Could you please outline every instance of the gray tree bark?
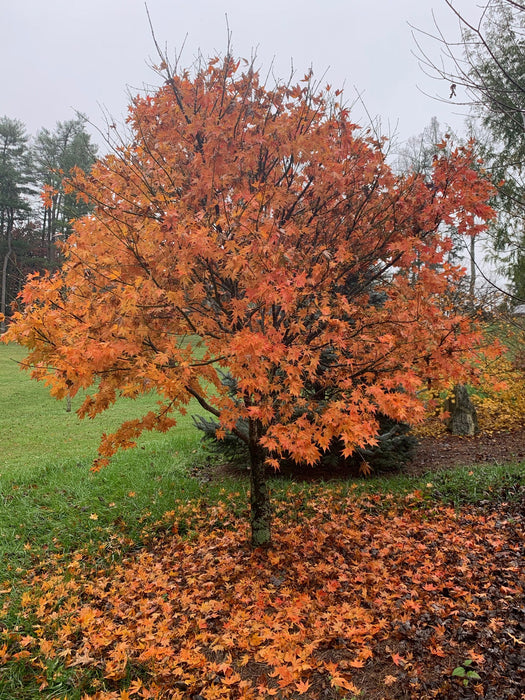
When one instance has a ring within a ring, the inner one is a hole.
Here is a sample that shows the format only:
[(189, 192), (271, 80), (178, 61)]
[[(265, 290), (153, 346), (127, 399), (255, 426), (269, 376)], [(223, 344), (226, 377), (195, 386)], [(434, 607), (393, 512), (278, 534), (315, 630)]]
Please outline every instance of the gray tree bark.
[(445, 410), (450, 413), (448, 424), (450, 432), (455, 435), (474, 436), (478, 429), (476, 410), (469, 396), (466, 386), (458, 383), (454, 388), (453, 395), (446, 400), (445, 405)]

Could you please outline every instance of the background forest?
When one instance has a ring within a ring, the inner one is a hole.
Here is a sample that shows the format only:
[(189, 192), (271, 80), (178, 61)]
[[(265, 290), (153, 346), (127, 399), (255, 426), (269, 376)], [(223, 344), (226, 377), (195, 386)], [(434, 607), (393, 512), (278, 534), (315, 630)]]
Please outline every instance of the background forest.
[[(54, 269), (58, 266), (56, 242), (67, 237), (71, 229), (71, 220), (84, 215), (88, 210), (87, 206), (73, 195), (64, 193), (63, 179), (74, 166), (88, 172), (95, 159), (98, 148), (86, 129), (86, 119), (82, 116), (63, 122), (59, 122), (53, 130), (42, 128), (33, 139), (26, 131), (25, 125), (17, 119), (5, 116), (0, 119), (0, 239), (1, 295), (0, 313), (8, 313), (10, 305), (22, 287), (28, 274)], [(48, 194), (50, 206), (45, 206), (41, 195), (44, 191)]]

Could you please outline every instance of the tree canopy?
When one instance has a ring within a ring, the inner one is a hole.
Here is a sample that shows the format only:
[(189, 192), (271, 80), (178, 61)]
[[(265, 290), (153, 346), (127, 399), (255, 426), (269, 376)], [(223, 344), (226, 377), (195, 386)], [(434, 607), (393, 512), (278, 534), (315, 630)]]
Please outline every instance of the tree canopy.
[[(78, 169), (67, 187), (93, 206), (93, 212), (79, 219), (62, 249), (64, 262), (58, 273), (30, 278), (5, 338), (28, 347), (27, 365), (37, 379), (45, 380), (57, 398), (93, 387), (78, 413), (92, 417), (112, 404), (120, 394), (131, 397), (154, 390), (160, 395), (158, 410), (122, 426), (115, 434), (102, 437), (99, 467), (120, 447), (131, 447), (143, 429), (167, 430), (176, 424), (175, 411), (185, 411), (193, 398), (220, 420), (220, 431), (233, 430), (248, 444), (251, 461), (252, 543), (262, 545), (270, 542), (270, 506), (264, 469), (283, 456), (313, 465), (334, 439), (342, 440), (344, 455), (375, 441), (379, 414), (415, 422), (423, 411), (418, 392), (422, 385), (464, 380), (476, 372), (474, 364), (482, 339), (471, 320), (454, 310), (447, 297), (464, 272), (446, 260), (451, 245), (442, 225), (453, 225), (461, 235), (476, 235), (493, 212), (486, 202), (493, 190), (466, 148), (438, 151), (429, 176), (418, 173), (394, 174), (385, 161), (381, 143), (354, 124), (337, 91), (320, 90), (309, 73), (301, 82), (267, 86), (253, 66), (228, 56), (173, 74), (165, 64), (166, 81), (155, 93), (134, 98), (128, 113), (129, 139), (95, 164), (88, 175)], [(237, 381), (237, 396), (230, 396), (217, 371), (226, 368)], [(238, 431), (239, 418), (249, 427)]]

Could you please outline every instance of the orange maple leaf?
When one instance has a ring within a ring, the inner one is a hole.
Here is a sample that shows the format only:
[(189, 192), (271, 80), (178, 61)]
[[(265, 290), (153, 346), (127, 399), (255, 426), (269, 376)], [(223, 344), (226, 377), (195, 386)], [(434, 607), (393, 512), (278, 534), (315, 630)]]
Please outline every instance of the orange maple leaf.
[(302, 680), (296, 682), (296, 687), (297, 691), (301, 694), (305, 694), (308, 690), (311, 684), (309, 681), (302, 681)]
[(404, 666), (406, 662), (405, 658), (401, 656), (396, 652), (396, 653), (392, 654), (391, 657), (395, 665), (400, 666)]

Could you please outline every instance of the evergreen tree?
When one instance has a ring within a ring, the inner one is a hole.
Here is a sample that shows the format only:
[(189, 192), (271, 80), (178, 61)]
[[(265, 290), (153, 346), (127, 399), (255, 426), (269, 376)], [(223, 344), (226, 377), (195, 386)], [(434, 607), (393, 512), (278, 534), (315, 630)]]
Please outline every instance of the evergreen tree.
[(71, 231), (71, 221), (88, 213), (88, 206), (84, 201), (79, 201), (75, 195), (65, 193), (63, 183), (64, 179), (73, 168), (77, 167), (88, 173), (94, 161), (97, 149), (86, 129), (86, 118), (79, 115), (76, 119), (58, 123), (53, 131), (43, 128), (38, 132), (34, 146), (34, 154), (40, 188), (46, 189), (49, 194), (50, 206), (45, 207), (42, 216), (42, 239), (46, 246), (48, 261), (53, 264), (55, 256), (55, 243), (57, 239), (67, 238)]
[[(1, 277), (0, 314), (5, 314), (9, 301), (9, 274), (15, 259), (17, 232), (20, 238), (21, 231), (27, 226), (31, 211), (30, 198), (33, 191), (31, 176), (31, 160), (29, 146), (29, 139), (24, 124), (17, 120), (4, 117), (0, 119), (0, 227)], [(5, 330), (3, 320), (1, 330)]]

